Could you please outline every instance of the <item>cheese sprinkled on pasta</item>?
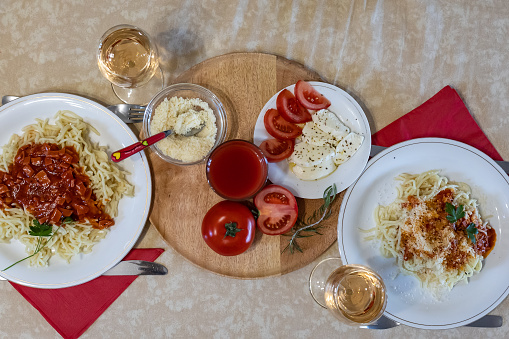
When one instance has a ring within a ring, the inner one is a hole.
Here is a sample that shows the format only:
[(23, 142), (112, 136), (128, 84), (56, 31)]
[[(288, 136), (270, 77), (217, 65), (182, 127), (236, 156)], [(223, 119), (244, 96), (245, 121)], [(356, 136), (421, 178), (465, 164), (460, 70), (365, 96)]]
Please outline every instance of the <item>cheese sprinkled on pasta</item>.
[[(483, 258), (488, 255), (494, 245), (496, 237), (495, 231), (486, 223), (482, 221), (476, 200), (471, 198), (469, 187), (463, 183), (451, 183), (446, 177), (438, 175), (438, 171), (430, 171), (419, 174), (402, 174), (396, 178), (402, 184), (397, 187), (398, 193), (396, 200), (387, 206), (377, 206), (374, 213), (376, 227), (370, 230), (372, 234), (366, 239), (371, 240), (378, 239), (380, 243), (380, 250), (383, 256), (395, 258), (402, 273), (414, 276), (419, 280), (422, 286), (438, 298), (459, 282), (468, 282), (468, 278), (481, 270)], [(447, 219), (448, 214), (445, 207), (448, 202), (457, 208), (462, 205), (465, 213), (463, 217), (454, 222)], [(473, 223), (478, 230), (475, 243), (469, 238), (466, 228)]]

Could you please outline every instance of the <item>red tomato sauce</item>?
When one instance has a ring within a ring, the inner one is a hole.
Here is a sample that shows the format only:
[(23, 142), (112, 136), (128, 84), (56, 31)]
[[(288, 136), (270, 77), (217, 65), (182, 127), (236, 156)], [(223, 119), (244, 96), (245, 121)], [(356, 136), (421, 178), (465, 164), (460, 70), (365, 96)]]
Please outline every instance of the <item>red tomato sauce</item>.
[(0, 171), (0, 207), (4, 208), (16, 205), (23, 208), (31, 214), (41, 223), (47, 223), (61, 226), (63, 219), (69, 217), (76, 221), (84, 223), (88, 221), (94, 228), (103, 229), (114, 225), (114, 221), (108, 214), (104, 212), (102, 202), (98, 201), (92, 190), (90, 178), (79, 165), (79, 155), (73, 146), (67, 146), (60, 148), (57, 144), (45, 143), (41, 144), (31, 144), (20, 147), (15, 157), (14, 162), (9, 168), (9, 172)]
[(216, 193), (224, 198), (234, 200), (243, 200), (254, 196), (258, 191), (262, 189), (267, 179), (268, 170), (267, 165), (267, 161), (260, 149), (254, 145), (244, 140), (233, 140), (224, 143), (214, 150), (207, 161), (207, 178), (210, 185)]

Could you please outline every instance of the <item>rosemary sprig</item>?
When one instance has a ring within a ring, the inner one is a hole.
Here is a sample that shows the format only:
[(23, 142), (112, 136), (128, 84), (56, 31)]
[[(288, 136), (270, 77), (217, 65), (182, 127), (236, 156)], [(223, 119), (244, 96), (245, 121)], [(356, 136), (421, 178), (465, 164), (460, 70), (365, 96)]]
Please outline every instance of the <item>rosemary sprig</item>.
[(305, 238), (317, 235), (322, 235), (318, 230), (323, 226), (319, 224), (324, 220), (330, 217), (331, 213), (331, 206), (337, 195), (337, 186), (334, 184), (325, 190), (323, 195), (324, 203), (308, 217), (302, 216), (302, 218), (298, 218), (297, 222), (289, 233), (285, 234), (287, 236), (291, 236), (289, 243), (283, 250), (282, 254), (288, 249), (293, 254), (296, 250), (302, 253), (303, 252), (302, 248), (298, 245), (297, 240), (299, 238)]
[[(52, 232), (52, 225), (46, 223), (40, 224), (37, 220), (33, 220), (34, 226), (30, 226), (29, 234), (32, 236), (37, 236), (38, 238), (36, 248), (33, 254), (30, 255), (16, 262), (1, 271), (5, 271), (19, 263), (32, 257), (41, 251), (51, 240), (58, 229), (54, 232)], [(42, 243), (43, 237), (47, 237), (51, 237), (43, 244)]]

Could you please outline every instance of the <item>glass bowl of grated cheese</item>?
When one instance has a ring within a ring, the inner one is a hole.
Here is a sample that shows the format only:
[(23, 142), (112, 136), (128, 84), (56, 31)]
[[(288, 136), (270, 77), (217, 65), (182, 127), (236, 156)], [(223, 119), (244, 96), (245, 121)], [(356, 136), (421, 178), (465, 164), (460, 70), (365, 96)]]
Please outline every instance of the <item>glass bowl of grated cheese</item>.
[[(143, 121), (143, 132), (145, 138), (167, 130), (174, 130), (172, 134), (150, 147), (160, 157), (169, 163), (179, 165), (191, 165), (201, 163), (206, 160), (211, 152), (224, 141), (227, 128), (226, 114), (223, 105), (216, 95), (209, 90), (199, 85), (187, 83), (181, 83), (168, 86), (155, 95), (146, 108)], [(187, 131), (204, 124), (204, 128), (194, 136), (183, 136)]]

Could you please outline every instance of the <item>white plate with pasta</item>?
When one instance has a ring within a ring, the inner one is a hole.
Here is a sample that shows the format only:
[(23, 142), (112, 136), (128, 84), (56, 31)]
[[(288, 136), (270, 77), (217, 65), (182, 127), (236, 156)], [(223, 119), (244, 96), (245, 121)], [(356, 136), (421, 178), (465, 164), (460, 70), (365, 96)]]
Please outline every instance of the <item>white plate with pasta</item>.
[[(493, 160), (478, 150), (462, 143), (446, 139), (432, 138), (424, 138), (403, 142), (387, 149), (369, 161), (365, 170), (359, 178), (347, 191), (343, 200), (338, 221), (338, 245), (344, 264), (363, 264), (369, 266), (381, 275), (387, 288), (388, 301), (385, 315), (394, 320), (412, 327), (431, 329), (446, 329), (465, 325), (487, 314), (503, 301), (509, 293), (509, 234), (506, 229), (506, 221), (509, 217), (509, 177)], [(395, 178), (404, 173), (416, 174), (438, 169), (440, 176), (446, 176), (450, 181), (466, 183), (471, 188), (471, 197), (476, 199), (482, 217), (496, 232), (497, 240), (493, 250), (484, 261), (481, 271), (468, 278), (468, 283), (458, 283), (447, 293), (438, 298), (433, 297), (428, 291), (422, 288), (418, 279), (409, 275), (402, 274), (395, 258), (386, 258), (381, 255), (380, 248), (381, 241), (367, 240), (369, 234), (366, 230), (373, 229), (376, 225), (374, 213), (377, 206), (387, 206), (396, 199), (398, 183)]]
[[(91, 100), (74, 95), (55, 93), (45, 93), (27, 96), (0, 107), (0, 145), (23, 145), (31, 142), (71, 144), (75, 146), (79, 154), (80, 163), (86, 170), (91, 179), (90, 189), (104, 205), (105, 211), (112, 216), (115, 224), (103, 231), (75, 222), (68, 226), (52, 226), (54, 236), (48, 246), (37, 255), (5, 270), (10, 265), (30, 254), (38, 237), (28, 236), (26, 224), (32, 225), (33, 220), (28, 219), (19, 209), (3, 209), (0, 227), (0, 271), (0, 275), (9, 280), (23, 285), (40, 288), (61, 288), (81, 284), (96, 278), (119, 262), (134, 245), (146, 224), (151, 198), (151, 174), (145, 154), (141, 152), (125, 160), (118, 166), (112, 166), (109, 157), (112, 152), (130, 145), (138, 140), (132, 131), (113, 113), (103, 106)], [(0, 149), (0, 165), (3, 172), (17, 150), (17, 146)], [(22, 130), (29, 125), (34, 125), (29, 133)], [(50, 237), (41, 237), (43, 244)], [(12, 137), (16, 134), (23, 138)]]

